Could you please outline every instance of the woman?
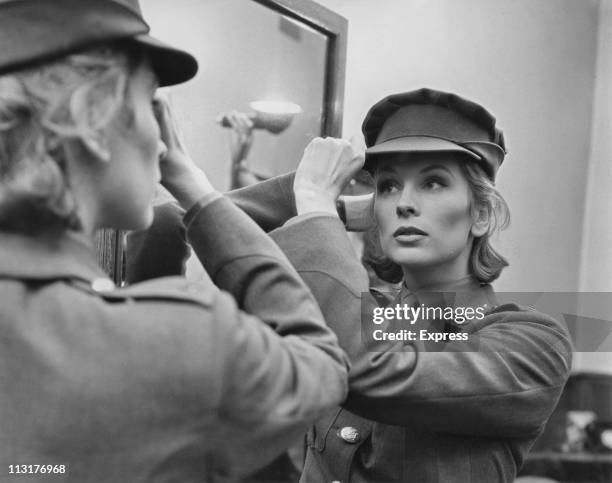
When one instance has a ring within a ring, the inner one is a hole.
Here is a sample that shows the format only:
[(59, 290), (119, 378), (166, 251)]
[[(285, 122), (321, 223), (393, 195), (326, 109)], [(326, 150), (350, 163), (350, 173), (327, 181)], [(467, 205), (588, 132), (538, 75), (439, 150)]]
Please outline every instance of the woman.
[[(508, 263), (490, 245), (490, 237), (508, 221), (508, 208), (493, 183), (505, 154), (504, 138), (492, 115), (481, 106), (452, 94), (425, 89), (389, 96), (373, 106), (362, 125), (368, 148), (364, 167), (374, 175), (373, 219), (366, 257), (381, 278), (402, 284), (393, 301), (369, 294), (367, 273), (355, 256), (338, 213), (337, 200), (344, 187), (360, 166), (339, 140), (315, 139), (307, 148), (295, 175), (283, 176), (230, 193), (229, 197), (270, 233), (313, 292), (327, 321), (351, 359), (349, 395), (344, 403), (321, 418), (307, 434), (308, 450), (301, 482), (318, 483), (325, 481), (360, 482), (512, 482), (525, 456), (551, 414), (565, 384), (571, 364), (571, 343), (565, 326), (544, 314), (512, 304), (500, 305), (490, 285)], [(353, 216), (366, 218), (347, 201), (341, 199), (340, 210), (348, 227)], [(379, 303), (392, 310), (388, 316)]]
[[(312, 423), (321, 410), (339, 403), (346, 393), (346, 360), (332, 333), (326, 328), (313, 298), (277, 248), (252, 222), (219, 195), (181, 147), (166, 105), (154, 99), (156, 87), (187, 81), (198, 69), (194, 58), (150, 38), (136, 1), (37, 0), (0, 3), (0, 63), (0, 335), (0, 459), (3, 475), (22, 479), (54, 477), (74, 482), (207, 481), (249, 474), (276, 456)], [(152, 221), (151, 202), (160, 179), (187, 211), (187, 236), (216, 283), (238, 299), (210, 284), (189, 284), (182, 279), (155, 280), (125, 289), (116, 288), (97, 266), (92, 242), (96, 229), (107, 227), (129, 230), (146, 228)]]
[[(337, 218), (335, 202), (350, 171), (332, 159), (305, 158), (296, 173), (294, 188), (298, 217), (273, 234), (318, 299), (329, 326), (333, 328), (352, 361), (349, 396), (340, 409), (331, 412), (309, 431), (307, 459), (301, 481), (385, 482), (390, 481), (440, 482), (511, 482), (558, 400), (570, 369), (571, 347), (566, 329), (556, 321), (540, 313), (511, 304), (498, 305), (490, 284), (508, 263), (490, 246), (490, 236), (507, 221), (507, 207), (493, 183), (505, 153), (504, 139), (491, 114), (480, 106), (455, 95), (427, 89), (421, 90), (390, 96), (373, 106), (362, 124), (367, 146), (365, 167), (374, 175), (375, 189), (373, 209), (376, 237), (366, 258), (384, 280), (403, 283), (391, 307), (435, 308), (433, 318), (418, 316), (411, 320), (396, 312), (382, 323), (373, 323), (376, 304), (367, 294), (365, 271), (349, 256), (350, 250)], [(322, 243), (338, 247), (335, 256), (317, 255)], [(413, 340), (405, 332), (413, 329)], [(315, 215), (327, 211), (328, 217)]]

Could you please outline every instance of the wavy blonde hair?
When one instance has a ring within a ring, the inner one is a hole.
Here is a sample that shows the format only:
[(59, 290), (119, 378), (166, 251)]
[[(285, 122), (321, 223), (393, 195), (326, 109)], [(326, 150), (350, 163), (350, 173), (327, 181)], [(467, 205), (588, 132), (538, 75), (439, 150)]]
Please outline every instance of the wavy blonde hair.
[[(471, 200), (470, 208), (473, 219), (477, 219), (483, 209), (486, 213), (489, 221), (488, 230), (484, 235), (473, 240), (470, 256), (470, 264), (471, 274), (482, 283), (489, 283), (498, 278), (502, 271), (508, 264), (507, 260), (491, 246), (491, 238), (498, 232), (506, 228), (510, 222), (510, 212), (506, 202), (493, 183), (478, 164), (469, 161), (459, 163), (460, 168), (467, 181), (470, 190)], [(363, 261), (369, 265), (380, 279), (390, 283), (397, 283), (403, 280), (403, 272), (401, 267), (386, 256), (381, 247), (378, 225), (374, 224), (364, 235), (364, 244)]]
[(101, 130), (123, 109), (130, 71), (142, 58), (142, 53), (130, 45), (115, 44), (68, 56), (41, 66), (0, 77), (0, 230), (30, 234), (80, 228), (76, 204), (71, 192), (62, 145), (64, 141), (82, 139)]

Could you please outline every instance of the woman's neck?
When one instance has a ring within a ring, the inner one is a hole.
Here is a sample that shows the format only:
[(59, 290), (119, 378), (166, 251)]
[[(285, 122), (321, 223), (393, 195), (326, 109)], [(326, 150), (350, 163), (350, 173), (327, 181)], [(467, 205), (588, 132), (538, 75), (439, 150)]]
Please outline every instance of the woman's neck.
[(91, 159), (85, 151), (77, 145), (73, 146), (66, 146), (66, 159), (68, 166), (68, 177), (71, 193), (77, 207), (77, 214), (80, 220), (82, 233), (92, 240), (99, 225), (99, 197), (100, 183), (96, 172), (93, 167), (96, 167), (95, 160)]
[(425, 290), (432, 290), (439, 289), (454, 284), (463, 280), (467, 280), (473, 278), (469, 266), (469, 257), (459, 257), (450, 265), (447, 263), (432, 267), (431, 265), (419, 267), (409, 266), (403, 266), (402, 269), (404, 274), (403, 283), (411, 292), (415, 292)]
[(77, 214), (81, 223), (81, 233), (92, 240), (97, 229), (97, 206), (91, 195), (88, 196), (89, 191), (82, 185), (77, 185), (72, 190), (75, 201), (77, 204)]

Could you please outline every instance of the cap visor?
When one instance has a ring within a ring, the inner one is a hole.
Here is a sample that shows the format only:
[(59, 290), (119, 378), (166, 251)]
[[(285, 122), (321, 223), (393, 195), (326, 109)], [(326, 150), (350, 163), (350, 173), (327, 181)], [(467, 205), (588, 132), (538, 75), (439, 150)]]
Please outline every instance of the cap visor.
[(170, 46), (146, 34), (133, 37), (134, 41), (144, 47), (149, 55), (150, 60), (154, 71), (158, 77), (160, 87), (168, 86), (182, 83), (194, 77), (198, 70), (198, 64), (195, 58), (190, 54), (184, 51)]
[(371, 147), (366, 150), (366, 160), (364, 168), (367, 169), (371, 168), (372, 156), (382, 154), (421, 152), (453, 152), (464, 153), (477, 160), (481, 160), (481, 157), (469, 150), (460, 146), (449, 140), (427, 136), (408, 136), (389, 140)]
[(480, 157), (471, 151), (451, 141), (445, 139), (426, 136), (408, 136), (389, 140), (371, 147), (366, 150), (366, 154), (394, 153), (401, 152), (462, 152), (467, 154), (476, 159), (480, 159)]

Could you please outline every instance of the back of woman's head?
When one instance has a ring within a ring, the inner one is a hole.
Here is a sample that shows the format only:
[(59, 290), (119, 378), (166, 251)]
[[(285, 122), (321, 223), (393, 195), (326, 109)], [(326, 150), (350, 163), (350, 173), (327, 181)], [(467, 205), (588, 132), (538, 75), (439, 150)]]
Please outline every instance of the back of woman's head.
[[(491, 243), (491, 238), (499, 231), (507, 227), (510, 219), (509, 209), (504, 199), (480, 165), (473, 162), (467, 161), (459, 164), (462, 173), (467, 181), (470, 192), (470, 208), (472, 217), (475, 221), (480, 216), (486, 216), (488, 223), (487, 232), (482, 236), (473, 239), (470, 255), (470, 272), (480, 283), (489, 283), (498, 278), (502, 271), (508, 264), (505, 258), (494, 249)], [(364, 244), (363, 261), (372, 267), (378, 277), (386, 282), (397, 283), (403, 279), (403, 271), (400, 265), (396, 264), (383, 252), (380, 242), (378, 226), (374, 224), (364, 235)]]
[(66, 142), (77, 142), (100, 131), (124, 109), (124, 101), (130, 69), (140, 60), (140, 53), (120, 44), (71, 55), (39, 67), (0, 77), (0, 231), (34, 234), (80, 228), (76, 205), (71, 193), (64, 147)]

